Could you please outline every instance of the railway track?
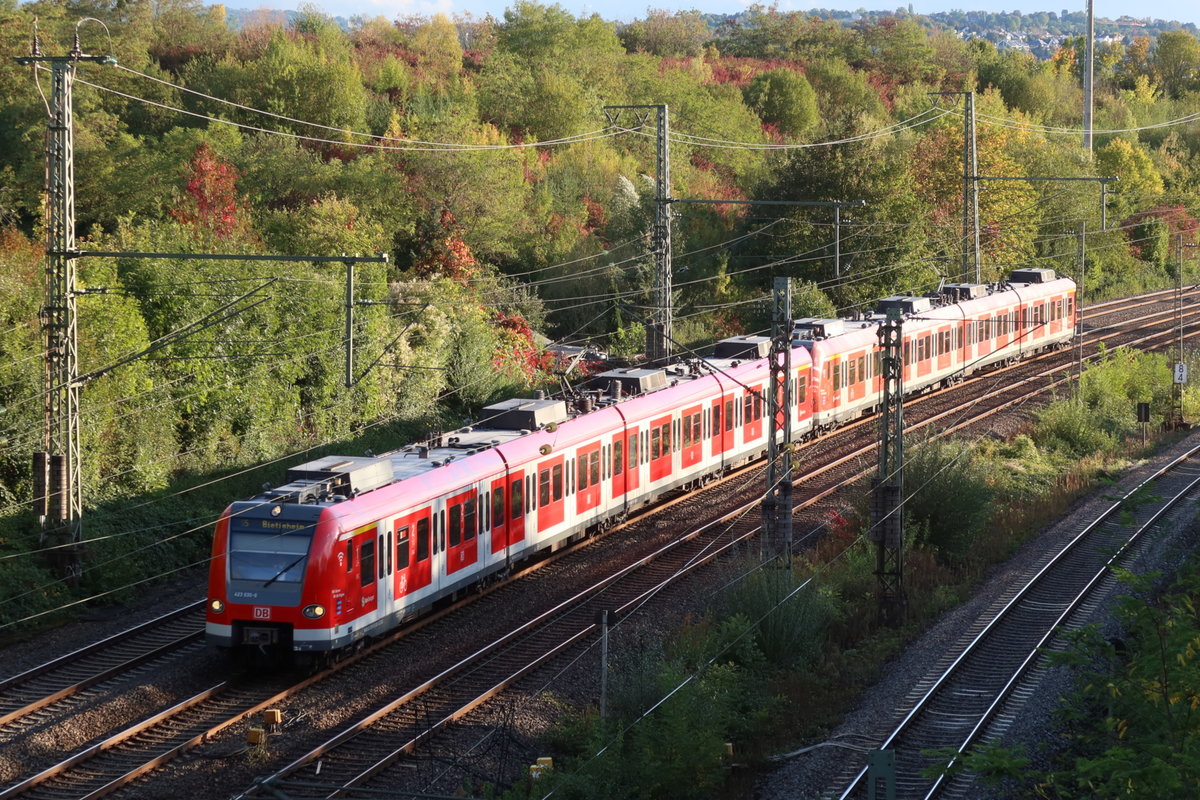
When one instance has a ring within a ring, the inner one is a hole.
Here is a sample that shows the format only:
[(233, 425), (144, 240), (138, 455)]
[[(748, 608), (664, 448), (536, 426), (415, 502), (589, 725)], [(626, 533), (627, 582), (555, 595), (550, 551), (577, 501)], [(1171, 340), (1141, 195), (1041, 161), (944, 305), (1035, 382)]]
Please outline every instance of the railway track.
[[(927, 769), (949, 768), (955, 759), (926, 754), (945, 747), (961, 753), (979, 742), (998, 738), (1020, 713), (1021, 703), (1046, 666), (1044, 650), (1062, 647), (1062, 633), (1082, 626), (1114, 584), (1110, 567), (1134, 549), (1159, 524), (1175, 524), (1171, 515), (1184, 503), (1200, 495), (1200, 447), (1195, 447), (1169, 464), (1093, 518), (1077, 521), (1068, 542), (1058, 551), (1047, 555), (1026, 580), (1017, 583), (988, 613), (974, 622), (968, 643), (940, 670), (918, 687), (919, 698), (879, 746), (895, 753), (897, 798), (969, 797), (971, 777), (929, 778), (920, 774)], [(836, 796), (843, 800), (868, 797), (866, 768), (860, 766)]]
[(180, 652), (187, 652), (202, 646), (203, 620), (203, 601), (197, 601), (105, 639), (0, 681), (0, 741), (11, 739), (17, 729), (42, 721), (53, 713), (52, 705), (69, 700), (106, 681), (126, 675), (161, 658)]
[[(98, 797), (132, 781), (188, 748), (204, 741), (226, 727), (246, 718), (254, 709), (275, 703), (288, 696), (286, 692), (271, 694), (262, 689), (253, 697), (243, 697), (235, 701), (225, 699), (235, 697), (234, 689), (224, 683), (205, 690), (190, 701), (164, 711), (141, 724), (111, 737), (38, 774), (0, 792), (0, 798), (20, 796)], [(845, 473), (853, 470), (855, 459), (861, 459), (868, 450), (859, 444), (847, 448), (834, 459), (812, 469), (808, 475), (808, 481), (797, 495), (803, 498), (802, 505), (810, 505), (833, 493), (845, 479)], [(28, 700), (13, 712), (21, 711), (13, 719), (33, 713), (19, 709), (35, 707), (51, 709), (57, 701), (52, 697), (68, 687), (49, 688), (38, 697), (39, 689), (27, 691)], [(73, 774), (100, 771), (98, 758), (102, 754), (116, 766), (104, 773), (105, 777), (88, 782), (86, 792)], [(93, 684), (108, 679), (97, 675), (115, 676), (123, 669), (134, 667), (111, 666), (73, 683), (79, 683), (91, 680)], [(36, 687), (34, 670), (12, 679), (14, 687), (21, 683), (28, 687)], [(1173, 301), (1173, 293), (1166, 292), (1163, 299), (1146, 298), (1139, 305), (1145, 307)], [(594, 622), (591, 628), (581, 627), (576, 642), (593, 638)], [(1175, 313), (1172, 307), (1145, 315), (1145, 319), (1155, 319)], [(820, 439), (823, 448), (838, 450), (833, 444), (839, 433)], [(184, 715), (194, 720), (207, 719), (204, 723), (172, 723), (172, 718)], [(1126, 315), (1134, 306), (1128, 303), (1115, 303), (1110, 307)], [(1120, 326), (1137, 325), (1137, 321), (1127, 321), (1104, 328), (1111, 336)], [(157, 739), (158, 743), (141, 755), (136, 755), (143, 743)], [(1104, 306), (1093, 306), (1084, 313), (1100, 315)], [(1061, 366), (1053, 366), (1042, 371), (1048, 375), (1061, 370)], [(870, 422), (863, 421), (842, 430), (849, 432)], [(92, 656), (106, 650), (105, 643), (98, 643)], [(199, 636), (200, 616), (196, 611), (195, 635)], [(65, 656), (59, 668), (65, 668), (73, 659)], [(973, 380), (994, 379), (995, 371)], [(937, 395), (931, 394), (920, 398), (921, 402), (933, 400)], [(155, 729), (160, 728), (174, 733), (155, 734)], [(1069, 356), (1061, 354), (1048, 354), (1069, 361)], [(56, 786), (68, 787), (64, 793), (54, 791)], [(514, 681), (519, 677), (516, 670), (509, 673)], [(296, 686), (289, 690), (298, 693), (304, 687)], [(822, 475), (828, 475), (826, 481), (815, 480)], [(542, 663), (550, 663), (554, 656), (548, 656)], [(498, 680), (493, 685), (512, 683)], [(419, 739), (408, 745), (411, 750)], [(680, 498), (677, 502), (688, 502), (687, 498)], [(210, 711), (198, 710), (201, 705)], [(749, 502), (757, 503), (757, 496)]]

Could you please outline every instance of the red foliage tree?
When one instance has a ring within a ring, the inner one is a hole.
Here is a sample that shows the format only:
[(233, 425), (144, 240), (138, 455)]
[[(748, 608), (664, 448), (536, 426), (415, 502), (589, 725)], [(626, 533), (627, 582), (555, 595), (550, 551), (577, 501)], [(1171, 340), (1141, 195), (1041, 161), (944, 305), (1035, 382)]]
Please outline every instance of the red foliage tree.
[(236, 186), (239, 175), (235, 167), (215, 154), (206, 143), (202, 143), (197, 149), (187, 169), (186, 197), (182, 199), (178, 207), (170, 211), (171, 216), (180, 222), (209, 230), (220, 238), (229, 238), (241, 227)]
[(462, 239), (462, 229), (453, 213), (447, 208), (443, 208), (437, 224), (420, 247), (419, 255), (414, 264), (414, 271), (419, 275), (426, 277), (437, 274), (445, 276), (465, 284), (476, 274), (478, 262), (471, 249)]

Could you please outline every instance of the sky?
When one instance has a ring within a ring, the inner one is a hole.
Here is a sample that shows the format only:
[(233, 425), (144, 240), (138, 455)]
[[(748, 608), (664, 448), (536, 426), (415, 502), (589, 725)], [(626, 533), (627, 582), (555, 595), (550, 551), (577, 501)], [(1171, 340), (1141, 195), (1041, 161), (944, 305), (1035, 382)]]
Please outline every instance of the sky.
[[(348, 17), (355, 15), (382, 16), (392, 19), (399, 16), (468, 13), (478, 17), (490, 14), (499, 19), (512, 0), (316, 0), (316, 4), (332, 15)], [(557, 0), (558, 4), (578, 16), (600, 13), (605, 19), (628, 21), (645, 16), (647, 8), (674, 10), (696, 9), (708, 13), (737, 13), (750, 4), (749, 0), (694, 0), (690, 2), (678, 2), (674, 0)], [(1126, 15), (1139, 18), (1148, 17), (1200, 24), (1200, 4), (1193, 0), (1142, 0), (1138, 2), (1097, 0), (1095, 10), (1096, 15), (1113, 19)], [(1023, 0), (1017, 5), (1001, 0), (911, 0), (915, 13), (931, 13), (956, 9), (1032, 13), (1040, 11), (1085, 10), (1087, 6), (1064, 6), (1062, 0)], [(778, 0), (780, 10), (807, 10), (814, 7), (851, 10), (859, 8), (878, 10), (907, 6), (908, 2), (880, 0), (823, 0), (815, 3), (810, 0)], [(243, 0), (224, 0), (228, 7), (292, 9), (299, 5), (299, 0), (260, 0), (243, 4)]]

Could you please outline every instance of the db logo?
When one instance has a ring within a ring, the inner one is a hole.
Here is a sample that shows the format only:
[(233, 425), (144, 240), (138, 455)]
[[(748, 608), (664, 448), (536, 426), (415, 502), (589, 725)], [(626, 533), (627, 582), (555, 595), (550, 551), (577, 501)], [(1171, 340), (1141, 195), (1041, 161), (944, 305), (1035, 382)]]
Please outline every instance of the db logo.
[(270, 607), (253, 607), (253, 617), (256, 619), (270, 619)]

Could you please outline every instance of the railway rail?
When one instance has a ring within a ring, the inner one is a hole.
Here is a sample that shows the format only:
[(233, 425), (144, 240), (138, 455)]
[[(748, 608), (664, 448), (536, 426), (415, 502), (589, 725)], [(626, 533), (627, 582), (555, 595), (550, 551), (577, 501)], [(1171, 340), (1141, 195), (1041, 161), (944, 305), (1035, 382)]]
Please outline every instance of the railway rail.
[[(895, 753), (897, 798), (965, 797), (970, 777), (928, 778), (921, 774), (927, 769), (949, 768), (955, 760), (925, 753), (946, 747), (963, 753), (977, 742), (998, 737), (1020, 711), (1020, 702), (1046, 661), (1044, 650), (1061, 646), (1061, 635), (1084, 624), (1113, 583), (1111, 567), (1140, 544), (1144, 537), (1186, 501), (1195, 500), (1200, 490), (1200, 445), (1179, 456), (1093, 518), (1078, 521), (1070, 540), (1058, 551), (1047, 555), (1028, 579), (1015, 585), (988, 614), (975, 621), (970, 640), (946, 668), (928, 679), (921, 695), (879, 747)], [(859, 768), (839, 795), (840, 800), (867, 797), (867, 769)]]
[[(98, 797), (132, 781), (188, 748), (205, 741), (218, 731), (243, 719), (256, 709), (278, 702), (289, 694), (301, 691), (322, 676), (316, 676), (302, 685), (290, 687), (280, 692), (269, 692), (262, 686), (253, 697), (241, 697), (226, 682), (210, 688), (188, 701), (161, 713), (19, 783), (0, 791), (0, 798), (21, 796), (36, 797), (45, 796)], [(152, 623), (80, 651), (0, 683), (0, 691), (6, 690), (15, 697), (19, 687), (24, 687), (25, 699), (6, 712), (14, 720), (32, 713), (38, 708), (53, 709), (57, 701), (90, 685), (94, 685), (155, 657), (153, 648), (145, 648), (143, 653), (135, 655), (72, 680), (59, 679), (67, 685), (56, 687), (47, 683), (44, 691), (37, 687), (39, 677), (53, 675), (56, 669), (66, 673), (83, 668), (69, 666), (97, 656), (118, 643), (147, 637), (147, 631), (165, 623), (166, 615)], [(833, 493), (846, 478), (845, 472), (856, 467), (855, 460), (864, 458), (869, 448), (862, 445), (834, 446), (840, 436), (848, 437), (853, 430), (867, 425), (870, 421), (862, 421), (820, 440), (822, 446), (836, 452), (836, 457), (812, 468), (807, 483), (799, 494), (803, 498), (802, 505), (810, 505)], [(1097, 310), (1108, 307), (1125, 314), (1137, 306), (1153, 306), (1174, 301), (1174, 292), (1165, 292), (1157, 299), (1148, 296), (1138, 304), (1115, 302), (1107, 306), (1094, 306), (1088, 309), (1089, 319), (1098, 318), (1105, 312)], [(1054, 373), (1063, 374), (1057, 360), (1069, 360), (1069, 354), (1046, 354), (1056, 365), (1042, 371), (1040, 378), (1052, 377)], [(493, 686), (503, 688), (534, 667), (530, 666), (523, 671), (519, 668), (493, 682)], [(1119, 328), (1138, 324), (1136, 319), (1087, 332), (1088, 337), (1096, 337), (1101, 331), (1113, 336)], [(74, 774), (103, 772), (103, 776), (90, 781), (84, 786)], [(1144, 315), (1147, 320), (1175, 314), (1173, 307)], [(594, 624), (580, 626), (577, 636), (586, 641), (594, 629)], [(190, 610), (199, 618), (195, 605), (177, 611), (178, 619), (186, 619)], [(96, 767), (102, 754), (115, 767)], [(940, 394), (928, 394), (913, 402), (919, 403), (934, 400)], [(995, 380), (993, 370), (971, 380)], [(171, 722), (176, 716), (192, 719), (191, 723)], [(424, 736), (403, 743), (410, 749)], [(928, 425), (953, 411), (947, 411), (930, 419)], [(555, 656), (547, 655), (539, 663), (551, 663)], [(1169, 338), (1175, 334), (1173, 330), (1156, 336)], [(466, 713), (460, 708), (445, 719)], [(1029, 393), (1026, 388), (1014, 402), (1018, 402)], [(688, 536), (688, 540), (702, 538), (698, 532)], [(463, 674), (468, 668), (464, 665), (453, 674)], [(146, 749), (142, 744), (156, 740), (156, 744)], [(823, 474), (829, 477), (823, 481), (813, 480)], [(431, 624), (437, 617), (431, 617), (421, 624)], [(448, 708), (454, 704), (445, 700), (441, 706)], [(192, 623), (198, 636), (199, 621)], [(158, 735), (157, 729), (174, 733)], [(204, 725), (197, 722), (208, 714)], [(687, 502), (685, 497), (670, 503)], [(353, 662), (348, 660), (333, 671)], [(114, 657), (106, 656), (101, 659), (111, 661)], [(752, 535), (752, 530), (738, 538)], [(1029, 366), (1032, 360), (1017, 368)], [(662, 565), (654, 569), (669, 569)], [(1142, 338), (1148, 342), (1153, 336)], [(201, 706), (210, 710), (201, 712)], [(750, 503), (758, 502), (755, 496)], [(237, 701), (226, 699), (240, 697)]]

